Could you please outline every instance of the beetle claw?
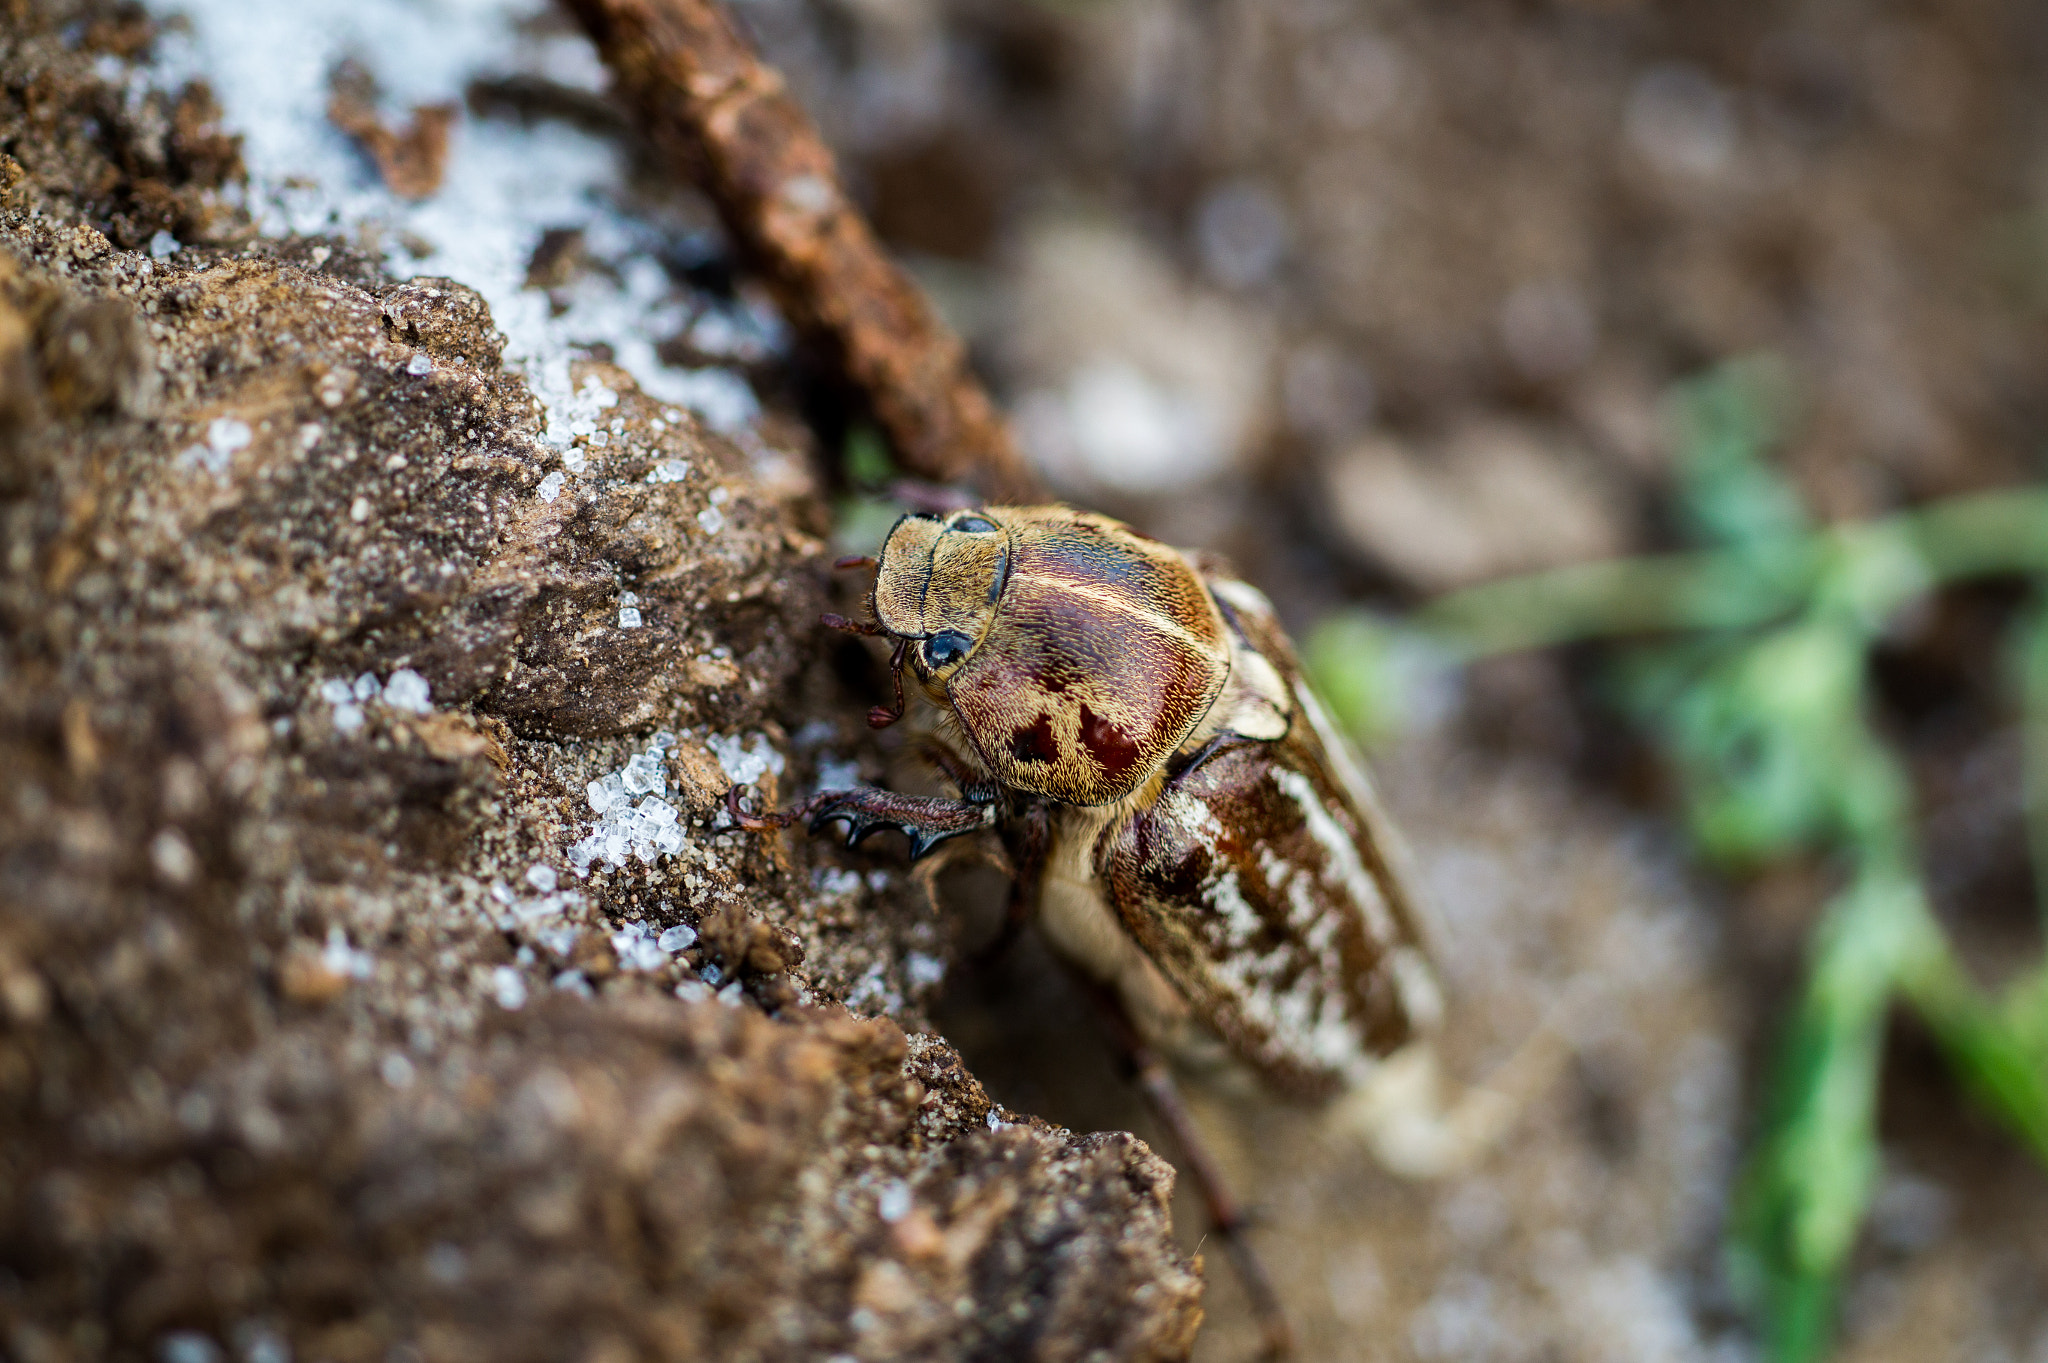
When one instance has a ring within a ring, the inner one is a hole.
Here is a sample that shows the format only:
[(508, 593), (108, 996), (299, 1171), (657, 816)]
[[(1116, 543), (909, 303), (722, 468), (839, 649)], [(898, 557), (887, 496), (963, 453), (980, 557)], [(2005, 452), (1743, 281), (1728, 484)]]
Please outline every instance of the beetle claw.
[(945, 798), (902, 795), (870, 787), (822, 794), (791, 812), (791, 817), (806, 817), (812, 834), (820, 833), (831, 821), (843, 819), (848, 825), (845, 842), (849, 848), (857, 847), (877, 833), (891, 829), (900, 831), (909, 839), (911, 860), (919, 859), (948, 838), (977, 830), (987, 824), (987, 810), (981, 805)]

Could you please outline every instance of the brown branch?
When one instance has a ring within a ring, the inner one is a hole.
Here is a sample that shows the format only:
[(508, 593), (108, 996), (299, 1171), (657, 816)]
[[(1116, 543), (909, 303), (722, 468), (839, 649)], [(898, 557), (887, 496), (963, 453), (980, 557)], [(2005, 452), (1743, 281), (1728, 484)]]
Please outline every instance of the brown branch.
[(904, 467), (922, 478), (943, 482), (972, 477), (992, 500), (1030, 500), (1044, 495), (1017, 451), (1002, 417), (967, 366), (964, 347), (905, 274), (889, 260), (839, 182), (832, 155), (778, 73), (762, 62), (716, 0), (563, 0), (594, 41), (643, 128), (678, 169), (709, 191), (730, 234), (796, 328), (837, 355)]

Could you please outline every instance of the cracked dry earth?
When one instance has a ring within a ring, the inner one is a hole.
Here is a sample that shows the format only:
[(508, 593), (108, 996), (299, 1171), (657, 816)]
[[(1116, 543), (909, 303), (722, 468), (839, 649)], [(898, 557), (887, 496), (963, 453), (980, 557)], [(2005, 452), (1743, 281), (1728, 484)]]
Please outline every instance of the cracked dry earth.
[[(93, 80), (93, 55), (138, 40), (117, 11), (12, 8), (0, 30), (0, 632), (0, 1350), (23, 1363), (158, 1358), (517, 1360), (1184, 1356), (1200, 1318), (1201, 1277), (1169, 1225), (1170, 1168), (1131, 1135), (1080, 1135), (998, 1109), (942, 1039), (847, 1010), (848, 998), (916, 1025), (952, 948), (924, 886), (818, 843), (716, 831), (716, 807), (736, 769), (773, 801), (829, 763), (876, 762), (812, 622), (824, 600), (824, 514), (813, 488), (639, 392), (624, 372), (592, 359), (573, 376), (593, 412), (573, 480), (477, 296), (452, 280), (391, 281), (342, 241), (258, 239), (224, 202), (235, 159), (202, 94), (120, 101)], [(592, 845), (592, 786), (621, 773), (669, 813)], [(200, 244), (161, 260), (146, 248), (161, 230)]]

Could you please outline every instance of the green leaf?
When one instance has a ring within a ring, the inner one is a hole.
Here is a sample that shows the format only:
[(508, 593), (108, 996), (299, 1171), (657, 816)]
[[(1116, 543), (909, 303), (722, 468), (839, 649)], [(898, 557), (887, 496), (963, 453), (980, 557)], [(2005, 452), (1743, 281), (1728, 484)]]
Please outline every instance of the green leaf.
[(1895, 980), (1925, 948), (1927, 921), (1919, 884), (1902, 867), (1870, 866), (1831, 904), (1818, 927), (1805, 992), (1777, 1050), (1762, 1128), (1735, 1196), (1731, 1261), (1737, 1285), (1751, 1295), (1764, 1315), (1767, 1356), (1775, 1363), (1807, 1363), (1825, 1353), (1842, 1272), (1867, 1208), (1879, 1163), (1874, 1117), (1886, 1008)]
[(1345, 611), (1328, 616), (1308, 635), (1302, 660), (1315, 688), (1339, 726), (1366, 748), (1401, 728), (1407, 706), (1397, 661), (1398, 641), (1394, 628), (1364, 611)]
[(842, 466), (847, 482), (857, 488), (878, 489), (887, 485), (896, 475), (897, 471), (881, 435), (872, 426), (860, 425), (848, 431), (842, 451)]
[(1787, 539), (1806, 531), (1809, 521), (1796, 490), (1767, 464), (1765, 457), (1783, 436), (1793, 405), (1789, 369), (1776, 356), (1758, 355), (1726, 361), (1702, 377), (1678, 386), (1671, 400), (1679, 453), (1679, 508), (1691, 532), (1704, 543), (1737, 546)]

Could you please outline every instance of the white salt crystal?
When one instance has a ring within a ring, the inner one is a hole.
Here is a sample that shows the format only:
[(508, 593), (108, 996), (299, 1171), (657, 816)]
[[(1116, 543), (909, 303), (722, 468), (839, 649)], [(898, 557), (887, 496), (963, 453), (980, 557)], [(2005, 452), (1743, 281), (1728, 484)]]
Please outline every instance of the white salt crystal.
[(353, 684), (353, 694), (356, 700), (364, 702), (377, 698), (382, 689), (374, 673), (366, 672), (357, 677)]
[(911, 984), (921, 986), (936, 984), (944, 978), (947, 967), (943, 961), (926, 954), (912, 951), (906, 958), (906, 974)]
[(687, 925), (678, 924), (665, 929), (658, 938), (656, 944), (664, 952), (672, 954), (685, 950), (697, 941), (697, 932)]
[(587, 978), (579, 970), (566, 970), (557, 975), (551, 985), (557, 990), (576, 994), (586, 998), (594, 996), (594, 992)]
[(210, 421), (207, 432), (207, 445), (212, 452), (224, 458), (246, 447), (252, 442), (253, 434), (247, 423), (233, 418), (222, 417)]
[(333, 706), (346, 703), (353, 699), (353, 693), (348, 683), (337, 678), (324, 681), (319, 688), (319, 696)]
[(711, 735), (707, 741), (729, 780), (739, 785), (751, 785), (769, 771), (779, 775), (785, 768), (785, 759), (768, 741), (765, 735), (757, 733), (744, 742), (738, 735)]
[[(591, 781), (586, 788), (588, 800), (593, 810), (602, 815), (612, 803), (612, 793), (604, 781)], [(579, 848), (584, 844), (578, 844)]]
[(696, 519), (704, 531), (709, 534), (715, 534), (724, 528), (725, 519), (722, 513), (715, 507), (711, 507), (697, 513)]
[(343, 929), (338, 926), (330, 926), (321, 955), (323, 967), (333, 974), (358, 979), (368, 979), (374, 972), (375, 960), (368, 952), (352, 948)]
[(408, 668), (394, 672), (386, 684), (383, 695), (384, 702), (391, 707), (420, 714), (427, 714), (432, 710), (429, 683), (417, 672)]
[(148, 246), (151, 256), (156, 259), (164, 259), (179, 252), (182, 248), (182, 243), (168, 231), (160, 230), (151, 237)]
[(858, 762), (842, 761), (822, 756), (818, 762), (816, 790), (822, 792), (853, 789), (861, 785), (861, 776)]
[(365, 720), (363, 710), (354, 703), (345, 703), (336, 706), (333, 712), (333, 721), (337, 730), (343, 733), (351, 733), (361, 728)]
[(559, 470), (548, 473), (540, 482), (537, 488), (537, 493), (543, 502), (551, 502), (557, 498), (566, 482), (566, 475)]
[(528, 997), (525, 981), (520, 972), (512, 966), (501, 965), (495, 968), (492, 974), (492, 993), (499, 1006), (508, 1010), (517, 1010), (523, 1007)]
[(634, 794), (643, 794), (661, 789), (664, 783), (660, 771), (660, 759), (657, 755), (642, 753), (631, 757), (623, 771), (624, 789)]
[(673, 483), (683, 481), (689, 474), (691, 466), (688, 460), (672, 459), (659, 463), (647, 476), (648, 483)]
[(642, 612), (635, 606), (624, 606), (619, 610), (618, 623), (620, 628), (640, 628), (643, 623)]
[(566, 469), (572, 473), (582, 473), (587, 466), (587, 456), (581, 449), (573, 447), (563, 452), (562, 461)]
[(524, 875), (527, 883), (543, 894), (551, 893), (557, 888), (558, 878), (554, 869), (544, 864), (533, 864)]
[[(195, 1331), (181, 1330), (164, 1335), (158, 1342), (157, 1357), (160, 1363), (220, 1363), (223, 1356), (217, 1345), (205, 1335)], [(165, 237), (167, 233), (159, 232), (157, 237)]]
[(410, 1060), (401, 1053), (395, 1051), (387, 1054), (380, 1066), (380, 1073), (387, 1084), (396, 1089), (406, 1089), (411, 1087), (416, 1077), (415, 1068)]
[(897, 1180), (891, 1182), (883, 1188), (877, 1199), (877, 1213), (884, 1222), (894, 1224), (903, 1220), (910, 1212), (912, 1205), (911, 1189), (904, 1182)]
[(407, 373), (415, 376), (424, 375), (432, 372), (434, 366), (430, 357), (424, 352), (416, 352), (410, 359), (405, 367)]
[(678, 826), (671, 824), (659, 830), (654, 839), (656, 846), (663, 852), (673, 855), (681, 851), (684, 841), (683, 834)]
[(641, 801), (637, 808), (637, 813), (645, 820), (651, 821), (656, 827), (676, 822), (677, 816), (676, 810), (664, 800), (657, 796), (650, 795)]
[(674, 734), (666, 730), (660, 730), (649, 737), (649, 750), (663, 752), (674, 747), (677, 741)]

